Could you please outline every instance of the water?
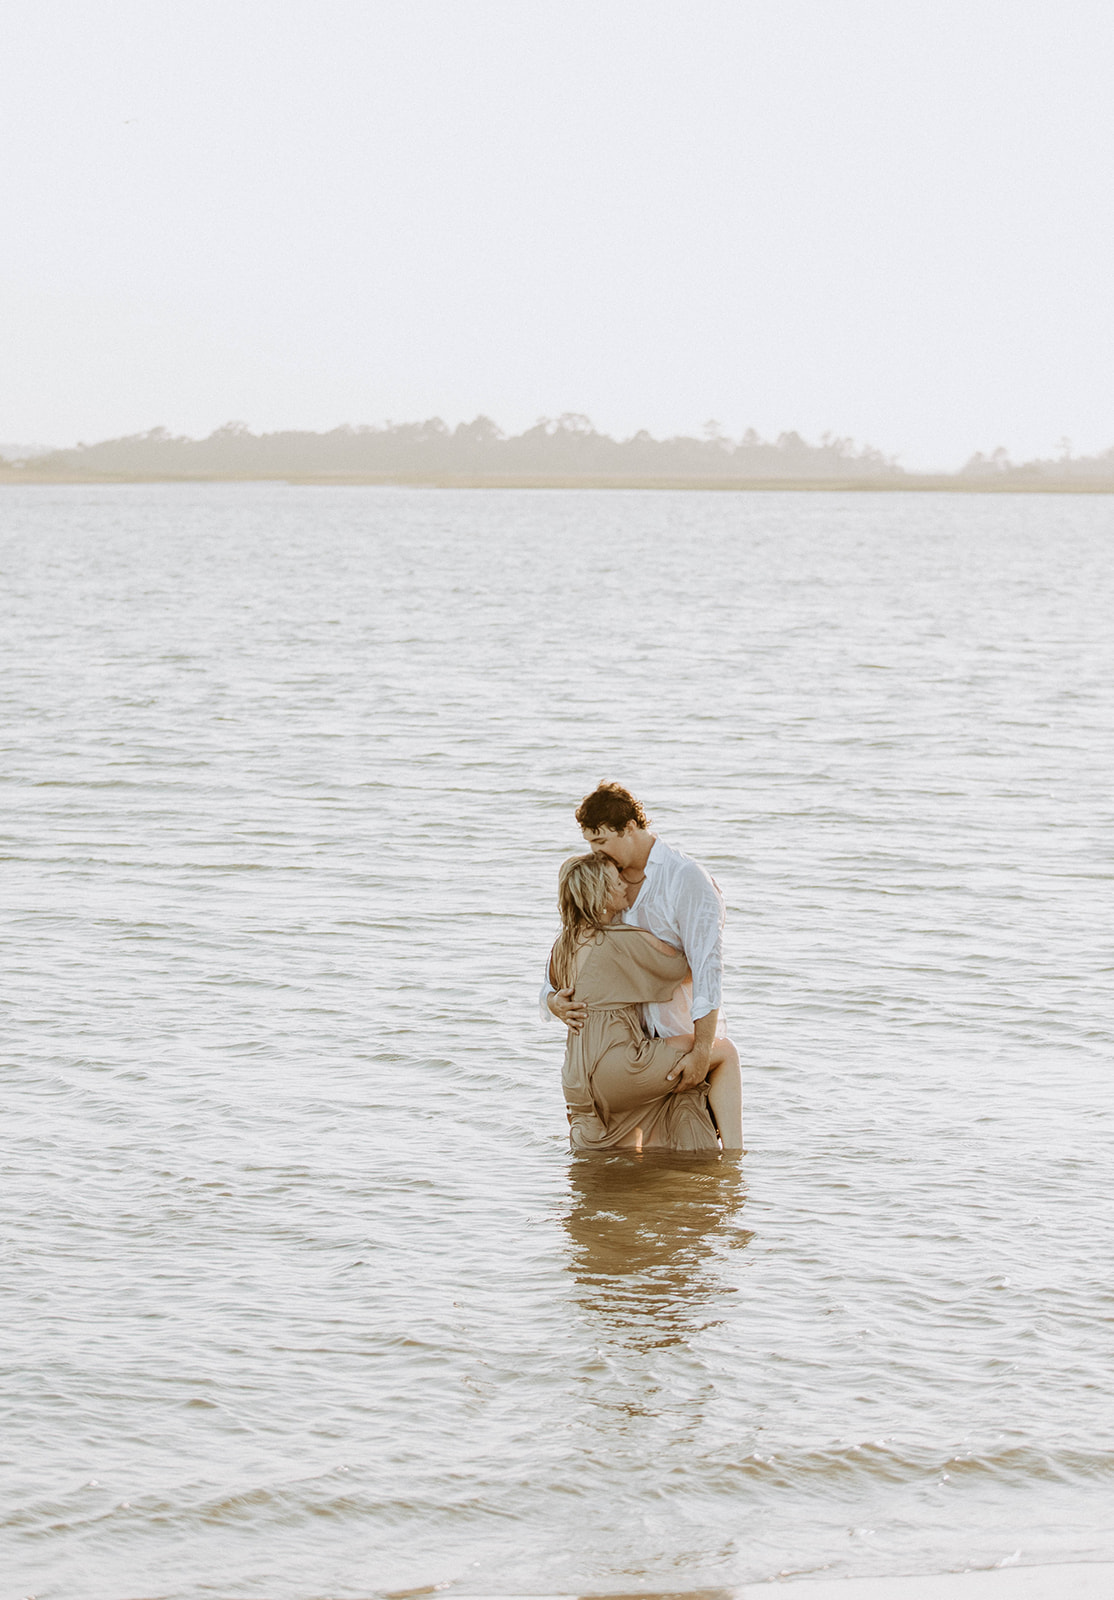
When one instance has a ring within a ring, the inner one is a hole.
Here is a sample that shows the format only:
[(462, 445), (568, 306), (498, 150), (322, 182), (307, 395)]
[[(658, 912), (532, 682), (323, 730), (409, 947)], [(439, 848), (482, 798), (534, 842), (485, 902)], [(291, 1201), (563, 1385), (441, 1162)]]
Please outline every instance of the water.
[[(4, 490), (3, 815), (6, 922), (2, 1502), (9, 1594), (76, 1600), (357, 1597), (435, 1584), (461, 1593), (677, 1591), (796, 1573), (861, 1574), (1113, 1555), (1111, 904), (1114, 501), (1103, 497), (485, 492), (172, 485)], [(559, 1083), (560, 1037), (534, 1014), (558, 862), (577, 842), (571, 807), (603, 775), (627, 780), (668, 837), (710, 865), (730, 907), (726, 1009), (744, 1058), (747, 1154), (741, 1164), (623, 1158), (570, 1163)]]

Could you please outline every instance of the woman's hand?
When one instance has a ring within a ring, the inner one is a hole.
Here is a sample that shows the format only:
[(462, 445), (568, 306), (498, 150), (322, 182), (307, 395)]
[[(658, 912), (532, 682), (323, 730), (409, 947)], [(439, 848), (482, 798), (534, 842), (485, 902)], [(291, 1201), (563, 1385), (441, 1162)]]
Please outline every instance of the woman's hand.
[(550, 1012), (569, 1028), (572, 1033), (579, 1033), (586, 1019), (586, 1007), (574, 1000), (574, 990), (570, 987), (553, 992), (548, 996), (547, 1005)]

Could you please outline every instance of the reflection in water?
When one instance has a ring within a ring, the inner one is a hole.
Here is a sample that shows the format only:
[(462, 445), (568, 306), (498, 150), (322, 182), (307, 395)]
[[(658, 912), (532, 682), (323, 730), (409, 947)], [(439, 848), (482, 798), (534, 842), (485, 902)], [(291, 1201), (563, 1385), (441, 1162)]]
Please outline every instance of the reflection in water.
[(744, 1246), (752, 1236), (738, 1221), (746, 1194), (738, 1159), (648, 1153), (641, 1156), (614, 1152), (576, 1157), (570, 1167), (570, 1206), (563, 1221), (571, 1243), (568, 1266), (577, 1283), (579, 1304), (600, 1318), (606, 1332), (641, 1350), (677, 1343), (716, 1320), (715, 1302), (731, 1292), (716, 1269), (716, 1259), (724, 1248)]

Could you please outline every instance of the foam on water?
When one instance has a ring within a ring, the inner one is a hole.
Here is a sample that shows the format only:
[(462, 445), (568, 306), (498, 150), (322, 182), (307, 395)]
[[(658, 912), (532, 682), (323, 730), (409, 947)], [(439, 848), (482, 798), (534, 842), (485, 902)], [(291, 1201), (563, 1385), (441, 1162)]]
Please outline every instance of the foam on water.
[[(0, 1518), (18, 1593), (70, 1599), (357, 1596), (432, 1583), (475, 1593), (695, 1589), (795, 1572), (864, 1573), (1114, 1555), (1111, 1347), (1111, 722), (1114, 504), (1108, 498), (404, 491), (233, 485), (7, 489), (2, 500), (6, 1104), (2, 1257), (7, 1359)], [(569, 1162), (559, 1081), (560, 1037), (534, 1019), (558, 860), (578, 843), (570, 807), (601, 776), (620, 776), (647, 800), (662, 832), (711, 866), (730, 905), (727, 1010), (745, 1061), (748, 1153), (741, 1165), (660, 1158)]]

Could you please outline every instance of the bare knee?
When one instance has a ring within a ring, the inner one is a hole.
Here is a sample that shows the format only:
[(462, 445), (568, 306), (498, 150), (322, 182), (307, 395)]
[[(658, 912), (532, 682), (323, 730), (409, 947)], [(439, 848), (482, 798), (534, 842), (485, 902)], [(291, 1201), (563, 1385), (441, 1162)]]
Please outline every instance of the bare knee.
[(716, 1039), (710, 1058), (711, 1071), (724, 1068), (739, 1070), (740, 1060), (737, 1049), (729, 1039)]

